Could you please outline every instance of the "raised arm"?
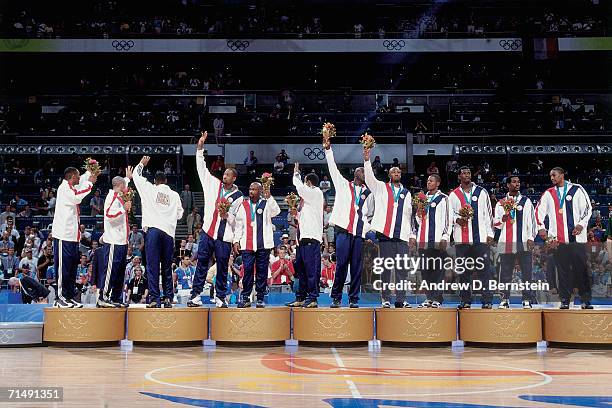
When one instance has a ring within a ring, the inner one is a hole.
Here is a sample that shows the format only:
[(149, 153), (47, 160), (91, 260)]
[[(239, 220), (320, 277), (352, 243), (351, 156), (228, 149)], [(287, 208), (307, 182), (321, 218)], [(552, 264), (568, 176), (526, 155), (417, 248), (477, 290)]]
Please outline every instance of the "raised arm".
[(325, 151), (326, 160), (327, 162), (330, 175), (335, 188), (337, 190), (343, 186), (346, 182), (345, 178), (341, 175), (339, 171), (335, 162), (333, 151), (329, 146)]
[(294, 167), (293, 184), (296, 188), (299, 196), (306, 200), (311, 200), (317, 197), (316, 189), (307, 187), (301, 180), (301, 176), (299, 170), (299, 163), (296, 162)]
[(96, 178), (90, 174), (89, 170), (79, 177), (79, 184), (69, 187), (73, 194), (67, 194), (68, 199), (71, 203), (76, 204), (80, 204), (85, 197), (92, 191), (93, 184), (91, 180)]
[(374, 193), (380, 189), (383, 188), (385, 183), (379, 180), (375, 177), (371, 163), (368, 156), (368, 159), (364, 161), (364, 170), (365, 180), (366, 184), (370, 190)]
[(196, 168), (203, 188), (205, 188), (213, 179), (218, 181), (209, 171), (206, 165), (204, 154), (204, 145), (208, 135), (206, 131), (204, 131), (197, 144), (196, 155)]
[(153, 184), (148, 181), (143, 175), (144, 168), (148, 163), (151, 157), (147, 156), (144, 156), (136, 167), (132, 170), (130, 166), (126, 171), (126, 174), (129, 179), (130, 175), (142, 199), (145, 198), (142, 196), (150, 197), (154, 189)]

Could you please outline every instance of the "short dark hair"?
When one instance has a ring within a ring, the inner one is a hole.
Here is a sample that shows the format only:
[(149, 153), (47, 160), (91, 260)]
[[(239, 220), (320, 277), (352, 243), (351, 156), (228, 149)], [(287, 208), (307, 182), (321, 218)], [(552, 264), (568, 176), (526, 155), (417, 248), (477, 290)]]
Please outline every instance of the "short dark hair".
[(236, 168), (232, 167), (229, 167), (225, 170), (228, 170), (232, 172), (235, 178), (236, 177), (237, 179), (238, 173), (237, 171)]
[(164, 172), (158, 171), (155, 175), (155, 182), (159, 184), (161, 183), (165, 184), (167, 182), (167, 178)]
[(458, 172), (460, 173), (464, 170), (469, 170), (471, 173), (471, 170), (469, 166), (464, 165), (464, 166), (459, 167)]
[(319, 182), (319, 179), (317, 175), (313, 173), (310, 173), (306, 175), (305, 178), (306, 181), (310, 181), (312, 185), (317, 186), (318, 186)]
[(506, 185), (511, 184), (512, 180), (512, 178), (518, 178), (520, 182), (520, 178), (519, 175), (513, 174), (507, 177), (506, 178)]
[(553, 171), (555, 171), (564, 175), (566, 174), (566, 172), (563, 168), (556, 166), (558, 167), (554, 167), (550, 170)]
[(72, 177), (72, 175), (76, 173), (77, 174), (79, 173), (78, 169), (77, 169), (74, 167), (69, 167), (65, 169), (64, 174), (64, 179), (67, 180)]
[(441, 178), (439, 174), (437, 173), (433, 173), (428, 177), (433, 177), (436, 181), (440, 183), (441, 182)]

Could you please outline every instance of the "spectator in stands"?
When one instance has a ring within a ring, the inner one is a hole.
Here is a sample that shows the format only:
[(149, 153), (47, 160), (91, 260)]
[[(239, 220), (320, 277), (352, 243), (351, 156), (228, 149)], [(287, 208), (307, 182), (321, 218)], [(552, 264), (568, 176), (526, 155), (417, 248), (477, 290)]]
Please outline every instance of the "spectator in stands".
[(439, 174), (439, 170), (435, 162), (431, 162), (428, 168), (427, 169), (427, 175), (429, 176), (433, 174)]
[(14, 243), (17, 243), (20, 237), (20, 235), (14, 225), (14, 218), (10, 215), (7, 219), (6, 223), (1, 226), (0, 227), (0, 231), (5, 231), (9, 232), (9, 234)]
[(220, 138), (223, 135), (224, 131), (224, 121), (219, 114), (218, 116), (217, 114), (213, 122), (213, 126), (215, 135), (216, 138)]
[(58, 287), (57, 284), (57, 277), (55, 271), (55, 267), (52, 262), (46, 269), (44, 273), (47, 285), (54, 290), (55, 294), (56, 298), (57, 296)]
[(271, 277), (269, 283), (271, 285), (278, 285), (283, 284), (292, 285), (293, 277), (295, 273), (293, 263), (290, 256), (287, 252), (287, 248), (283, 245), (279, 245), (277, 253), (278, 259), (271, 264), (270, 269), (271, 273)]
[(127, 264), (126, 269), (126, 279), (128, 282), (135, 276), (134, 273), (134, 269), (137, 268), (141, 268), (144, 275), (146, 268), (142, 265), (142, 261), (140, 256), (134, 256), (131, 261)]
[(138, 225), (134, 224), (131, 231), (129, 235), (128, 241), (133, 250), (133, 254), (136, 256), (142, 256), (144, 248), (144, 238), (142, 233), (138, 229)]
[(18, 272), (20, 260), (16, 255), (15, 257), (15, 252), (14, 248), (9, 248), (7, 256), (0, 256), (0, 268), (4, 276), (4, 279), (7, 279), (13, 276)]
[(133, 253), (133, 249), (131, 245), (128, 245), (126, 256), (126, 262), (129, 263), (131, 262), (134, 256)]
[(194, 202), (193, 192), (190, 189), (190, 188), (189, 184), (185, 184), (183, 191), (180, 194), (181, 203), (182, 203), (184, 217), (187, 217), (187, 214), (191, 213), (192, 209), (195, 207)]
[(211, 173), (217, 177), (220, 178), (222, 177), (222, 173), (224, 170), (225, 166), (224, 161), (222, 156), (217, 156), (216, 160), (211, 164)]
[(18, 217), (22, 217), (27, 218), (32, 217), (33, 213), (32, 210), (28, 204), (26, 204), (21, 212), (19, 212)]
[(328, 202), (331, 189), (331, 183), (327, 175), (324, 175), (322, 180), (320, 181), (319, 186), (319, 187), (323, 193), (324, 198), (325, 202)]
[(285, 165), (287, 165), (290, 158), (287, 154), (285, 150), (286, 149), (281, 149), (281, 151), (276, 157), (277, 161), (279, 158), (281, 162)]
[(80, 235), (80, 241), (81, 245), (86, 246), (84, 247), (90, 248), (92, 239), (92, 234), (88, 231), (86, 229), (84, 224), (79, 225)]
[(46, 208), (48, 217), (49, 216), (53, 216), (54, 215), (55, 207), (56, 200), (54, 191), (50, 191), (48, 195)]
[(191, 263), (190, 256), (185, 255), (182, 259), (180, 264), (175, 270), (173, 274), (174, 287), (178, 290), (182, 289), (184, 290), (192, 288), (193, 284), (193, 278), (195, 274), (195, 267)]
[(91, 216), (94, 216), (103, 215), (104, 201), (101, 196), (101, 192), (98, 188), (94, 194), (90, 201), (91, 212)]
[(331, 215), (332, 211), (332, 206), (327, 203), (323, 216), (323, 237), (324, 248), (328, 248), (329, 244), (334, 242), (334, 226), (330, 224)]
[(378, 155), (376, 155), (373, 162), (372, 163), (372, 167), (374, 172), (377, 177), (379, 177), (381, 172), (382, 172), (383, 168), (380, 156)]
[(322, 261), (322, 266), (320, 282), (320, 287), (325, 288), (332, 287), (335, 273), (335, 266), (336, 268), (335, 257), (332, 261), (332, 256), (328, 254), (324, 254)]
[(276, 160), (273, 166), (273, 170), (275, 174), (282, 174), (284, 169), (285, 165), (280, 159), (277, 155)]
[(164, 163), (164, 167), (163, 165), (164, 170), (164, 174), (169, 175), (173, 174), (173, 167), (172, 163), (170, 159), (167, 159)]
[(12, 248), (13, 250), (15, 247), (15, 243), (10, 239), (10, 235), (8, 231), (3, 231), (2, 233), (2, 237), (0, 241), (0, 254), (4, 254), (8, 252), (8, 249)]
[(18, 212), (19, 211), (22, 210), (28, 203), (27, 201), (22, 198), (17, 194), (16, 194), (14, 198), (10, 202), (11, 206), (14, 206)]
[(187, 232), (189, 235), (193, 234), (195, 228), (197, 224), (201, 223), (202, 219), (198, 211), (199, 210), (195, 205), (192, 209), (191, 213), (187, 216)]
[[(79, 263), (77, 266), (76, 283), (76, 287), (78, 292), (83, 293), (83, 290), (87, 287), (89, 280), (89, 267), (88, 260), (85, 254), (81, 254)], [(76, 296), (79, 297), (79, 295)]]
[(255, 171), (255, 166), (258, 162), (258, 160), (255, 156), (255, 155), (254, 151), (250, 151), (248, 156), (244, 159), (244, 163), (247, 167), (247, 171), (250, 173), (254, 173)]
[(48, 267), (53, 265), (54, 262), (52, 248), (46, 247), (42, 255), (38, 258), (37, 265), (37, 274), (39, 279), (47, 278), (46, 277)]
[(134, 275), (129, 281), (126, 287), (127, 293), (127, 297), (130, 303), (145, 303), (148, 293), (148, 283), (146, 277), (143, 276), (143, 268), (139, 266), (133, 268)]
[(87, 251), (86, 255), (88, 259), (88, 261), (91, 261), (93, 257), (94, 252), (99, 249), (99, 245), (98, 241), (94, 240), (93, 240), (91, 244), (91, 249)]
[(20, 273), (24, 276), (28, 276), (33, 279), (37, 279), (37, 273), (36, 275), (38, 259), (33, 257), (32, 250), (30, 247), (25, 250), (25, 257), (22, 258), (19, 264), (19, 269)]
[(289, 210), (288, 213), (287, 218), (288, 224), (289, 240), (292, 241), (296, 241), (297, 239), (297, 231), (298, 225), (297, 214), (297, 210)]
[(175, 249), (174, 258), (177, 263), (180, 263), (182, 259), (186, 256), (191, 256), (192, 252), (186, 248), (187, 242), (184, 238), (180, 243), (179, 247)]
[(11, 217), (14, 219), (16, 216), (16, 214), (12, 209), (11, 205), (6, 205), (5, 210), (4, 212), (0, 213), (0, 225), (4, 225), (7, 221), (7, 217)]

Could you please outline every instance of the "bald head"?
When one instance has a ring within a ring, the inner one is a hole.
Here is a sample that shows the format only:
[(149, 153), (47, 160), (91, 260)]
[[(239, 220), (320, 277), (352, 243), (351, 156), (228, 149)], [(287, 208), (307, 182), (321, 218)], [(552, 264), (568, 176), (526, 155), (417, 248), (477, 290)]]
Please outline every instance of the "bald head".
[(261, 196), (263, 188), (262, 184), (258, 182), (254, 182), (250, 184), (249, 189), (249, 198), (253, 201), (258, 201)]

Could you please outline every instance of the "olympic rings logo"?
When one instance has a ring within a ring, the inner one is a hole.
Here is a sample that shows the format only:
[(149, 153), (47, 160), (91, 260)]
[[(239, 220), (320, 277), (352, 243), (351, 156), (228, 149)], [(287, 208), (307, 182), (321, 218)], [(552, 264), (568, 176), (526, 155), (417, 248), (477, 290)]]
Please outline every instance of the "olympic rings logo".
[(500, 40), (499, 43), (500, 47), (501, 47), (505, 50), (510, 50), (515, 51), (522, 47), (522, 41), (519, 39), (515, 39), (517, 40), (511, 39), (513, 40)]
[(15, 335), (15, 331), (12, 329), (1, 329), (0, 332), (0, 343), (5, 344), (9, 343), (10, 341), (14, 339)]
[(235, 51), (245, 51), (250, 45), (249, 41), (237, 40), (228, 40), (227, 42), (227, 46), (230, 50)]
[(313, 148), (308, 147), (303, 150), (303, 153), (308, 159), (313, 160), (317, 159), (320, 160), (324, 160), (325, 158), (325, 154), (323, 150), (321, 148), (317, 147)]
[(404, 40), (385, 40), (384, 42), (383, 40), (383, 45), (387, 50), (391, 50), (398, 51), (404, 48), (406, 44)]
[(129, 51), (134, 45), (134, 41), (130, 40), (115, 40), (110, 44), (118, 51)]

